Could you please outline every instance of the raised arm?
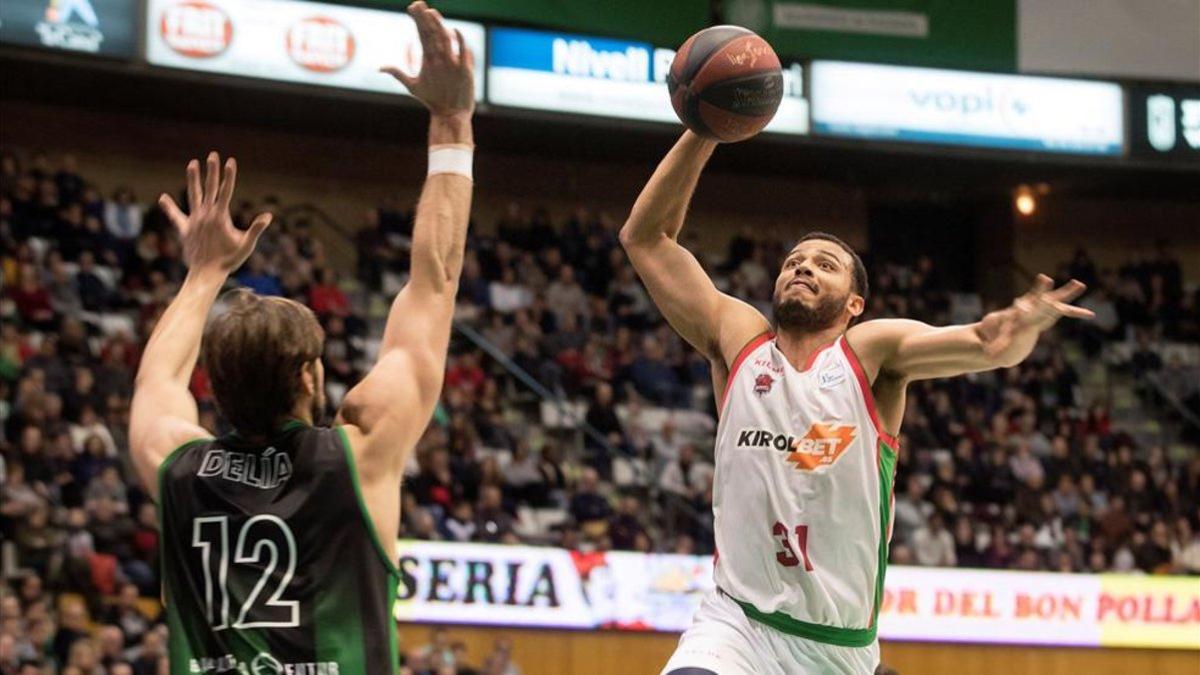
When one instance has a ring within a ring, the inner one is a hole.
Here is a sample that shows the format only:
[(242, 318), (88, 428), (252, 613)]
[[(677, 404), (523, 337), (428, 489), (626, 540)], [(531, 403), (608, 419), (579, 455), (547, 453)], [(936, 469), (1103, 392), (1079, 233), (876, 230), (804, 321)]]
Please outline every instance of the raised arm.
[(714, 364), (714, 380), (724, 380), (718, 373), (729, 366), (740, 349), (755, 336), (769, 329), (767, 319), (750, 305), (719, 291), (694, 256), (677, 241), (691, 199), (703, 168), (717, 145), (687, 130), (660, 164), (641, 193), (620, 233), (620, 240), (632, 263), (656, 304), (672, 327), (686, 340)]
[(384, 68), (429, 109), (429, 172), (422, 190), (415, 217), (409, 281), (392, 302), (375, 367), (347, 395), (337, 419), (345, 425), (364, 477), (389, 476), (400, 470), (429, 421), (440, 394), (456, 294), (462, 266), (472, 193), (471, 160), (474, 146), (471, 119), (474, 107), (473, 58), (460, 33), (448, 34), (438, 12), (417, 1), (407, 9), (417, 25), (423, 49), (421, 72), (414, 78), (393, 67)]
[(206, 175), (202, 186), (199, 162), (193, 159), (187, 166), (189, 213), (186, 217), (172, 199), (164, 193), (158, 203), (180, 232), (188, 273), (179, 291), (158, 321), (145, 347), (136, 377), (131, 409), (130, 444), (133, 463), (143, 485), (153, 497), (157, 497), (157, 469), (162, 462), (178, 445), (210, 435), (198, 423), (197, 406), (187, 387), (197, 360), (206, 319), (219, 291), (230, 273), (247, 259), (272, 217), (267, 213), (259, 215), (247, 231), (238, 231), (228, 214), (238, 168), (233, 157), (226, 161), (222, 178), (219, 156), (214, 152), (207, 157)]
[(1018, 298), (1007, 308), (989, 313), (979, 322), (967, 325), (936, 327), (912, 320), (875, 320), (852, 327), (845, 337), (858, 356), (872, 381), (879, 377), (905, 382), (943, 377), (1013, 366), (1024, 360), (1033, 350), (1040, 335), (1063, 317), (1089, 319), (1094, 316), (1092, 311), (1069, 304), (1087, 288), (1081, 282), (1074, 280), (1056, 290), (1047, 275), (1039, 275), (1032, 289)]

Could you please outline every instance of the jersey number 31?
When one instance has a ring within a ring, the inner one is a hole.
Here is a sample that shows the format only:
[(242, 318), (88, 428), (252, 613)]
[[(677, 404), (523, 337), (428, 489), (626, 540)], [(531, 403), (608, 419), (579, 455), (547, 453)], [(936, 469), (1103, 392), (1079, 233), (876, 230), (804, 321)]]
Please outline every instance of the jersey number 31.
[(794, 531), (800, 556), (797, 556), (789, 540), (789, 530), (782, 522), (776, 522), (773, 527), (773, 534), (778, 542), (782, 545), (783, 550), (776, 552), (776, 558), (778, 563), (786, 567), (794, 567), (799, 565), (803, 562), (804, 571), (814, 571), (807, 551), (808, 525), (796, 525)]

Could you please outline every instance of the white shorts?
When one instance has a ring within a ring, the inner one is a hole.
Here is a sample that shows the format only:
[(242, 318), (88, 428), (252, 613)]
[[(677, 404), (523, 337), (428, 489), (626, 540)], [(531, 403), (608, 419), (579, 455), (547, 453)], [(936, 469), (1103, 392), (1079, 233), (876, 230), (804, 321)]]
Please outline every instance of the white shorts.
[(665, 675), (675, 669), (687, 667), (705, 668), (721, 675), (823, 675), (827, 674), (872, 675), (880, 659), (878, 641), (867, 647), (844, 647), (826, 644), (787, 634), (748, 618), (736, 603), (720, 591), (712, 591), (705, 597), (695, 615), (691, 626), (681, 637), (678, 647), (661, 673)]

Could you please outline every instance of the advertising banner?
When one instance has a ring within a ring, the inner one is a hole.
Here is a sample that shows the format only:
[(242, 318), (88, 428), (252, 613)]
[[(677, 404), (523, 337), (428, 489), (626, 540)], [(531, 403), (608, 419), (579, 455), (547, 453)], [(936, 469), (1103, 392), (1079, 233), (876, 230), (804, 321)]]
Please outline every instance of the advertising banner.
[(818, 134), (876, 139), (1081, 154), (1120, 155), (1124, 147), (1123, 97), (1120, 86), (1113, 83), (825, 61), (815, 61), (810, 69), (813, 129)]
[[(395, 612), (398, 621), (677, 632), (686, 630), (704, 594), (715, 589), (711, 557), (620, 552), (582, 553), (553, 548), (401, 541), (401, 580)], [(1131, 647), (1200, 650), (1200, 578), (1121, 575), (1095, 575), (892, 566), (888, 568), (878, 636), (886, 640), (1105, 647)]]
[[(289, 0), (150, 0), (147, 14), (146, 45), (148, 62), (155, 65), (288, 82), (388, 93), (405, 93), (404, 87), (388, 75), (378, 72), (381, 65), (395, 65), (415, 74), (420, 68), (421, 49), (414, 22), (404, 13)], [(482, 100), (485, 35), (483, 25), (447, 19), (446, 26), (460, 31), (476, 57), (476, 99)]]
[(602, 628), (677, 632), (686, 629), (705, 592), (713, 587), (712, 558), (661, 554), (647, 555), (629, 552), (583, 553), (554, 548), (400, 541), (401, 580), (396, 608), (397, 620), (571, 628)]
[(4, 0), (0, 5), (0, 42), (132, 59), (136, 55), (137, 45), (136, 35), (137, 7), (135, 0)]
[[(673, 50), (654, 47), (648, 43), (512, 28), (494, 28), (489, 31), (488, 102), (512, 107), (616, 118), (678, 123), (667, 93), (666, 76), (675, 54)], [(808, 129), (808, 104), (803, 95), (803, 76), (800, 64), (792, 63), (784, 67), (784, 98), (776, 115), (765, 131), (803, 135)]]

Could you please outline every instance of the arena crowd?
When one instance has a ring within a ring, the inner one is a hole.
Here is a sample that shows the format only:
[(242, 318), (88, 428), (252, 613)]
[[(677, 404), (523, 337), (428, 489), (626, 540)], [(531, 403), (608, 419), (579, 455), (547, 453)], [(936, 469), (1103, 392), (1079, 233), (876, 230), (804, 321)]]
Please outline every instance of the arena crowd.
[[(618, 216), (581, 207), (558, 223), (544, 210), (514, 203), (489, 232), (473, 225), (459, 296), (458, 322), (440, 408), (418, 449), (403, 488), (403, 538), (549, 545), (578, 549), (711, 554), (713, 396), (708, 364), (665, 325), (617, 244)], [(180, 246), (163, 215), (130, 190), (82, 177), (72, 157), (0, 155), (0, 271), (3, 275), (0, 340), (0, 533), (5, 541), (0, 606), (0, 673), (165, 673), (165, 628), (159, 620), (156, 512), (129, 467), (127, 428), (130, 397), (141, 346), (185, 273)], [(1093, 286), (1083, 302), (1099, 314), (1093, 325), (1055, 330), (1018, 368), (911, 385), (897, 469), (892, 563), (1081, 572), (1200, 573), (1200, 452), (1178, 457), (1161, 445), (1145, 444), (1111, 421), (1105, 400), (1085, 396), (1080, 370), (1109, 343), (1130, 343), (1136, 375), (1164, 369), (1153, 346), (1161, 341), (1200, 342), (1200, 295), (1164, 244), (1116, 269), (1099, 268), (1083, 250), (1057, 271)], [(395, 290), (405, 273), (412, 214), (393, 197), (372, 210), (357, 233), (357, 269), (337, 270), (307, 217), (287, 217), (277, 200), (238, 204), (234, 219), (243, 224), (262, 208), (279, 214), (256, 253), (235, 277), (235, 284), (307, 303), (327, 332), (324, 360), (331, 410), (371, 364), (372, 296)], [(980, 309), (953, 291), (933, 260), (893, 261), (874, 259), (868, 318), (899, 316), (943, 324), (975, 318)], [(738, 234), (720, 258), (704, 261), (724, 289), (770, 312), (771, 288), (788, 241)], [(508, 643), (475, 660), (444, 633), (435, 633), (429, 645), (404, 645), (407, 673), (517, 673)], [(203, 427), (223, 431), (204, 372), (198, 368), (192, 381)], [(567, 404), (544, 404), (527, 379)], [(577, 421), (548, 423), (547, 407)]]

